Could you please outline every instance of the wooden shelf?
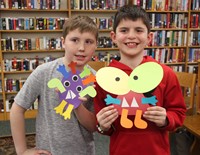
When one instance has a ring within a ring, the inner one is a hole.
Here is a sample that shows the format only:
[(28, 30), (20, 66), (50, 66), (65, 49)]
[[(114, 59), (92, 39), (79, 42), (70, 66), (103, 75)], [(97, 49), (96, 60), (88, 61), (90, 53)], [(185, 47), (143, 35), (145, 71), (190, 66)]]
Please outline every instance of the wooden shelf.
[(45, 33), (43, 32), (47, 33), (58, 32), (62, 32), (62, 30), (0, 30), (0, 33)]
[(5, 120), (5, 116), (4, 112), (0, 112), (0, 121), (4, 121)]
[[(31, 118), (35, 118), (37, 114), (37, 110), (27, 110), (25, 113), (25, 118), (27, 119)], [(10, 112), (6, 112), (6, 119), (9, 120), (10, 118)]]
[(3, 71), (4, 74), (24, 74), (31, 73), (33, 71)]
[(6, 53), (39, 53), (52, 52), (64, 52), (64, 50), (63, 49), (59, 50), (53, 50), (51, 49), (47, 50), (49, 49), (43, 50), (36, 50), (32, 49), (34, 50), (17, 50), (7, 51), (3, 51), (1, 52), (5, 54)]
[(2, 11), (7, 12), (54, 12), (52, 13), (59, 12), (64, 12), (65, 13), (69, 11), (68, 9), (58, 9), (60, 10), (56, 9), (13, 9), (15, 8), (11, 9), (6, 9), (2, 8), (1, 7), (0, 12), (4, 12)]

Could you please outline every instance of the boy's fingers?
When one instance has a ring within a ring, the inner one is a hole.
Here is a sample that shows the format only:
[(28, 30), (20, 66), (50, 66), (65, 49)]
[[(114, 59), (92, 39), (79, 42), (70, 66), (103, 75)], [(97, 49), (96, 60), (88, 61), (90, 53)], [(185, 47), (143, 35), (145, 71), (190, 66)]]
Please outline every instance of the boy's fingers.
[(87, 98), (85, 97), (79, 97), (79, 100), (83, 101), (87, 101)]
[(58, 88), (55, 88), (55, 90), (58, 94), (60, 92)]
[(36, 155), (40, 155), (43, 154), (47, 155), (51, 155), (51, 153), (45, 150), (37, 150)]

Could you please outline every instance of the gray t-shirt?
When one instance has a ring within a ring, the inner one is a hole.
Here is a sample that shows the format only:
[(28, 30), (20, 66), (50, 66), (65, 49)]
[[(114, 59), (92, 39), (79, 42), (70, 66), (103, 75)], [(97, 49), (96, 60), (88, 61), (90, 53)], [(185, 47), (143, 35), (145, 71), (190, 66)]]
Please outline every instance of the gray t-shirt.
[[(20, 91), (15, 98), (15, 102), (22, 107), (26, 109), (29, 109), (36, 99), (39, 98), (38, 113), (36, 120), (36, 147), (40, 149), (48, 150), (54, 155), (94, 155), (95, 153), (93, 134), (91, 133), (82, 126), (77, 119), (73, 111), (70, 119), (64, 120), (63, 116), (61, 116), (55, 112), (54, 108), (60, 104), (58, 95), (55, 91), (55, 89), (50, 89), (47, 85), (48, 81), (53, 78), (57, 78), (61, 80), (64, 76), (56, 70), (58, 66), (62, 64), (62, 59), (60, 58), (48, 63), (43, 64), (37, 67), (28, 78)], [(83, 103), (85, 107), (91, 111), (93, 111), (93, 104), (92, 99), (89, 99), (87, 103)]]

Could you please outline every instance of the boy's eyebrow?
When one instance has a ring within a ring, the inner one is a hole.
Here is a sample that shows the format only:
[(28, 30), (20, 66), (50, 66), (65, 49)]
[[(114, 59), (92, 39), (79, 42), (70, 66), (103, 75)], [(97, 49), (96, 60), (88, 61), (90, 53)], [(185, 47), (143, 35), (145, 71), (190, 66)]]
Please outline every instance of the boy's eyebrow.
[[(134, 29), (146, 29), (143, 27), (137, 26), (139, 27), (135, 27)], [(119, 29), (129, 29), (129, 27), (119, 27)]]
[(134, 29), (146, 29), (143, 27), (137, 27)]

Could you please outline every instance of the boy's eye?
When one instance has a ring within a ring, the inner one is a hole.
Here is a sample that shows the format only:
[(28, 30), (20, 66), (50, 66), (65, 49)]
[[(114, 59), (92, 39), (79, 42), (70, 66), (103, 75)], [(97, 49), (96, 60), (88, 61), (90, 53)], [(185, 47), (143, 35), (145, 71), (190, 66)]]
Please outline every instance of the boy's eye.
[(136, 29), (137, 32), (143, 32), (145, 30), (141, 29)]
[(78, 39), (75, 38), (70, 40), (74, 41), (72, 42), (78, 42)]
[(127, 30), (125, 29), (121, 29), (120, 32), (127, 32)]
[(95, 42), (92, 40), (86, 40), (86, 44), (93, 44)]
[(144, 32), (141, 30), (137, 30), (137, 32)]

